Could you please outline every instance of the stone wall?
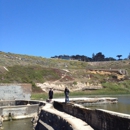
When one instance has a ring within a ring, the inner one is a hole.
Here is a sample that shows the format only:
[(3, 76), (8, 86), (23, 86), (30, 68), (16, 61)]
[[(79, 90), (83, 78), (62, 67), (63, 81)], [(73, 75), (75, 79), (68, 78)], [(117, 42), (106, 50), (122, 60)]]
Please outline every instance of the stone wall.
[(75, 104), (75, 105), (70, 103), (64, 104), (66, 103), (56, 102), (55, 100), (54, 105), (54, 107), (59, 110), (62, 111), (63, 111), (76, 117), (82, 119), (82, 120), (87, 122), (90, 126), (96, 130), (130, 130), (130, 115), (119, 113), (114, 112), (105, 110), (98, 109), (94, 110), (88, 109), (86, 108)]
[(0, 100), (10, 100), (21, 99), (25, 99), (30, 100), (32, 89), (31, 88), (31, 84), (13, 84), (9, 83), (11, 84), (8, 84), (4, 83), (6, 84), (1, 83), (0, 86)]

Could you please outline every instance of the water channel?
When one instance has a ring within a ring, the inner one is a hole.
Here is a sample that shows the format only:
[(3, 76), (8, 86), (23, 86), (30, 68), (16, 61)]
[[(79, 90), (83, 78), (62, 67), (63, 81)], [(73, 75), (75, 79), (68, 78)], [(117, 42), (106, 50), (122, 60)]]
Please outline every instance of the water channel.
[[(130, 95), (125, 95), (115, 96), (111, 95), (107, 96), (102, 95), (104, 96), (99, 95), (101, 96), (95, 96), (98, 97), (111, 97), (118, 98), (118, 103), (114, 104), (106, 104), (98, 105), (86, 106), (91, 108), (94, 109), (96, 108), (109, 110), (113, 111), (127, 114), (130, 114)], [(5, 130), (33, 130), (31, 122), (31, 119), (26, 119), (22, 120), (18, 120), (8, 121), (4, 121), (3, 125), (4, 129)]]

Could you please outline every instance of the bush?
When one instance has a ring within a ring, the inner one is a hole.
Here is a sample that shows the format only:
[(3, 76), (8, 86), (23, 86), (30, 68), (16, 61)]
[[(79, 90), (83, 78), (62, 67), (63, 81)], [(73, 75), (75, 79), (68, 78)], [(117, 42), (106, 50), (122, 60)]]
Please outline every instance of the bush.
[(75, 81), (74, 80), (73, 85), (77, 85), (77, 82)]

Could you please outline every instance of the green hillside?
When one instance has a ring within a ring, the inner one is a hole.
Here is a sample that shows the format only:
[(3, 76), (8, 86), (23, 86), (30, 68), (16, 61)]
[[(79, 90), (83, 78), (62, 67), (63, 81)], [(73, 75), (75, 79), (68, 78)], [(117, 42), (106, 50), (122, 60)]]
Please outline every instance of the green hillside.
[[(128, 93), (130, 93), (130, 76), (129, 78), (130, 72), (130, 60), (115, 61), (95, 62), (86, 62), (70, 60), (55, 59), (32, 56), (16, 54), (10, 53), (0, 52), (0, 83), (31, 83), (34, 88), (35, 86), (36, 88), (35, 83), (43, 83), (47, 81), (52, 82), (58, 80), (61, 82), (59, 83), (77, 84), (77, 82), (82, 82), (92, 84), (96, 86), (96, 84), (101, 84), (103, 87), (104, 91), (112, 91), (110, 92), (116, 91)], [(91, 73), (87, 70), (94, 70), (96, 69), (107, 69), (105, 70), (114, 69), (125, 69), (128, 73), (129, 74), (125, 75), (123, 79), (117, 79), (117, 75), (114, 74), (116, 73), (106, 74), (95, 73)], [(60, 79), (64, 74), (64, 78)], [(89, 76), (90, 78), (87, 77)], [(103, 90), (98, 90), (101, 91)]]

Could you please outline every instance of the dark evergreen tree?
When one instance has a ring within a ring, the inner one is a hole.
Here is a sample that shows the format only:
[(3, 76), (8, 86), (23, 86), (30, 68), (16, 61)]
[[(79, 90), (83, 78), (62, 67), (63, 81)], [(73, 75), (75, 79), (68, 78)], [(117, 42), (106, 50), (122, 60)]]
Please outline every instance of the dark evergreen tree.
[(100, 52), (98, 53), (94, 56), (94, 60), (97, 61), (104, 61), (105, 57), (105, 56)]
[(117, 56), (119, 59), (117, 60), (120, 60), (120, 57), (122, 57), (122, 55), (117, 55)]
[(92, 56), (92, 60), (95, 61), (95, 54), (93, 52)]
[(128, 59), (130, 59), (130, 54), (129, 52)]

